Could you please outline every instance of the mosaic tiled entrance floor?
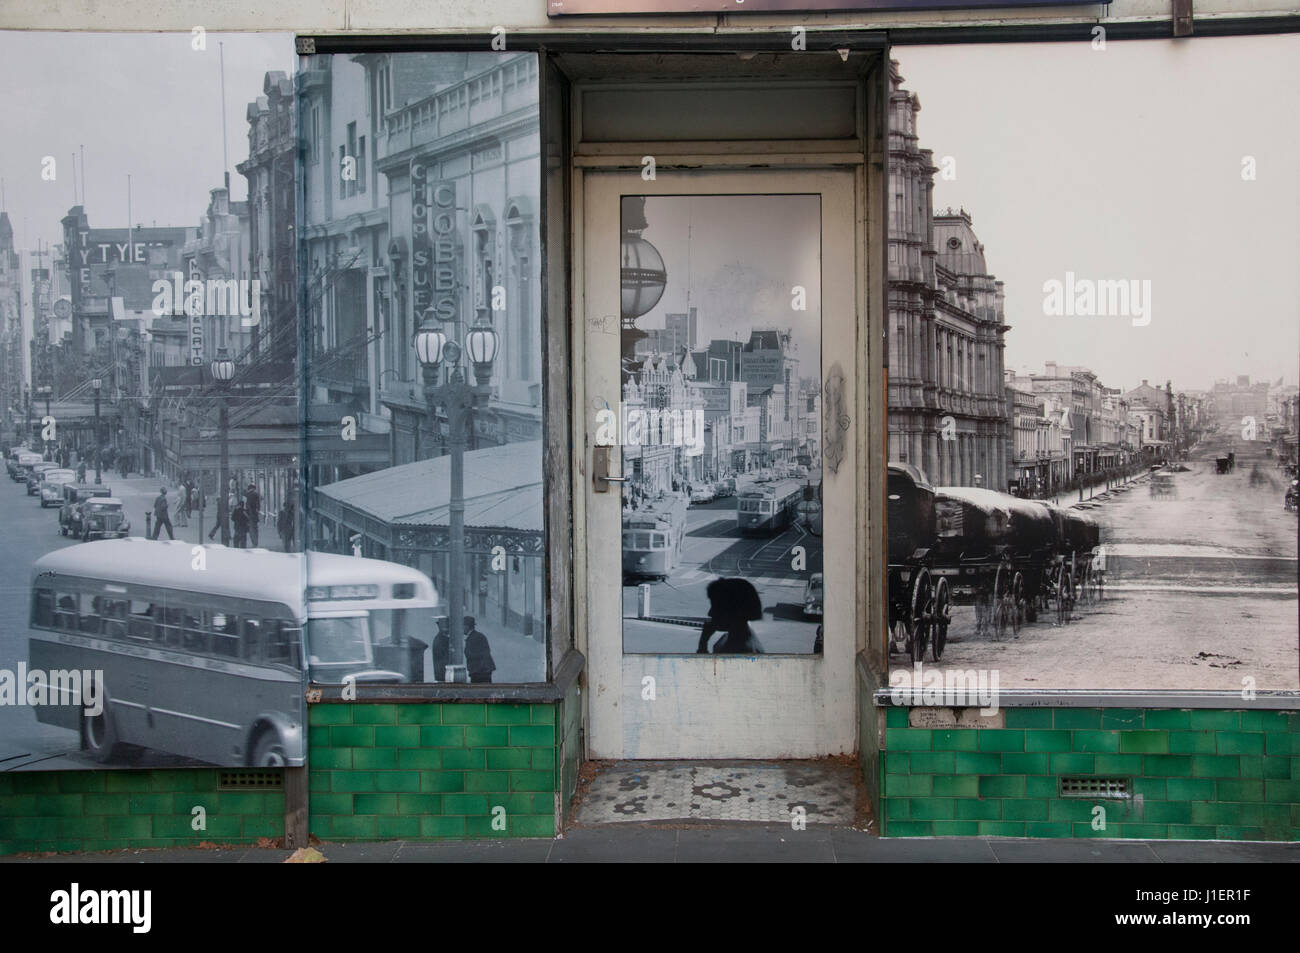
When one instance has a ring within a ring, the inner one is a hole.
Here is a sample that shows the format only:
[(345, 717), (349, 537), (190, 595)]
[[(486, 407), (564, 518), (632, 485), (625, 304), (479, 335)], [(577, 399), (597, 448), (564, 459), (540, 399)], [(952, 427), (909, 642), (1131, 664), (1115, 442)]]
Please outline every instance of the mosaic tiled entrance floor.
[(581, 799), (575, 820), (580, 826), (615, 822), (680, 821), (712, 821), (789, 822), (801, 807), (808, 824), (853, 825), (857, 788), (856, 767), (830, 760), (811, 761), (751, 762), (622, 761), (602, 766), (588, 784), (580, 786)]

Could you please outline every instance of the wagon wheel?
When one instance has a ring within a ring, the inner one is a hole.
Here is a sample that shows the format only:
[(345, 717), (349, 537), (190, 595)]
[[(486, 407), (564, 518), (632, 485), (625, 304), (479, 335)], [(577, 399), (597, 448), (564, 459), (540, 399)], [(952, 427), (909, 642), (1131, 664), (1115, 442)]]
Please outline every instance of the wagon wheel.
[(1066, 584), (1065, 577), (1067, 571), (1064, 562), (1053, 571), (1053, 596), (1055, 601), (1056, 623), (1059, 627), (1065, 625), (1069, 619), (1069, 610), (1067, 605)]
[(1075, 590), (1077, 599), (1080, 605), (1086, 607), (1091, 603), (1091, 584), (1090, 563), (1089, 559), (1078, 560), (1079, 563), (1075, 580)]
[(1018, 638), (1023, 617), (1025, 613), (1024, 586), (1024, 580), (1021, 572), (1017, 571), (1014, 575), (1010, 595), (1010, 605), (1011, 619), (1014, 637)]
[(1010, 618), (1008, 599), (1010, 594), (1011, 580), (1010, 568), (1005, 562), (1000, 564), (996, 572), (992, 594), (992, 607), (994, 615), (994, 623), (997, 640), (1001, 640), (1005, 634)]
[(947, 579), (941, 577), (935, 586), (931, 612), (932, 622), (932, 637), (931, 652), (933, 660), (937, 663), (941, 659), (946, 643), (946, 635), (950, 621), (951, 603)]
[(920, 568), (913, 579), (912, 597), (910, 601), (909, 636), (909, 646), (911, 659), (915, 663), (920, 663), (923, 658), (929, 632), (929, 621), (925, 614), (932, 595), (932, 588), (928, 571)]
[(1041, 574), (1035, 573), (1033, 577), (1034, 583), (1026, 587), (1030, 594), (1025, 600), (1025, 621), (1030, 624), (1037, 621), (1039, 606), (1042, 595), (1042, 585)]

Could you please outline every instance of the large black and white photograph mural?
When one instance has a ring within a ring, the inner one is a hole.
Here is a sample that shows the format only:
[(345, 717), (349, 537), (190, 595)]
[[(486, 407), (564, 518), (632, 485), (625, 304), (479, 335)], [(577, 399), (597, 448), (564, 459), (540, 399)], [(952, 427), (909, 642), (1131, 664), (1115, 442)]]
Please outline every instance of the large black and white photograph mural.
[[(1242, 38), (1191, 49), (1170, 44), (1019, 48), (1014, 70), (991, 49), (968, 49), (958, 78), (938, 49), (910, 48), (893, 64), (890, 99), (887, 494), (889, 665), (905, 682), (917, 663), (943, 671), (994, 670), (1001, 688), (1224, 690), (1243, 693), (1300, 688), (1297, 612), (1297, 472), (1300, 236), (1295, 209), (1300, 143), (1292, 122), (1297, 94), (1278, 63), (1253, 53), (1266, 38)], [(1243, 104), (1207, 77), (1227, 71), (1286, 96)], [(1154, 78), (1174, 69), (1190, 83), (1173, 93)], [(1022, 83), (1050, 58), (1051, 88)], [(1223, 119), (1209, 142), (1201, 116)], [(1142, 109), (1115, 108), (1137, 96)]]
[(622, 447), (622, 546), (625, 653), (803, 654), (820, 653), (823, 592), (821, 525), (821, 212), (819, 195), (624, 195), (621, 207), (621, 407), (596, 406), (596, 443)]

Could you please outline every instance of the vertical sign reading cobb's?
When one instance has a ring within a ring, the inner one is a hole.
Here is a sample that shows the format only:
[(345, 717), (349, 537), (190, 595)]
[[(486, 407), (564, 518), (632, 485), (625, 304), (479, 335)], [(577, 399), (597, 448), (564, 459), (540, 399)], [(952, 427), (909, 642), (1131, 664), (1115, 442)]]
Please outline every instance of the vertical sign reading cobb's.
[(411, 166), (412, 238), (412, 308), (417, 325), (427, 310), (433, 309), (438, 320), (445, 322), (455, 321), (458, 317), (456, 292), (457, 288), (458, 237), (456, 226), (456, 192), (454, 183), (449, 181), (430, 182), (424, 160), (414, 159)]

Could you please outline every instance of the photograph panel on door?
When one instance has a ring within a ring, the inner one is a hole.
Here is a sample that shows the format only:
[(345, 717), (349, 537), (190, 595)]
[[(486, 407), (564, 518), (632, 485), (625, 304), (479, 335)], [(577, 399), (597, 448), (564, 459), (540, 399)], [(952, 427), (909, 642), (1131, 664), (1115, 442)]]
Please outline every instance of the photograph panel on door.
[[(547, 680), (546, 567), (542, 433), (541, 158), (537, 53), (440, 52), (304, 55), (297, 89), (303, 204), (298, 247), (306, 269), (301, 285), (308, 352), (302, 363), (309, 424), (305, 458), (309, 574), (334, 581), (309, 586), (308, 603), (322, 617), (309, 625), (311, 679), (314, 684), (535, 683)], [(348, 559), (365, 560), (365, 587), (341, 568)]]
[(816, 194), (712, 194), (708, 195), (624, 195), (621, 200), (621, 401), (617, 407), (597, 400), (595, 443), (622, 448), (623, 651), (627, 654), (821, 654), (823, 583), (821, 524), (821, 196)]
[(197, 30), (171, 34), (0, 33), (0, 79), (7, 91), (0, 161), (4, 176), (0, 226), (0, 424), (10, 483), (3, 502), (5, 584), (0, 604), (0, 771), (179, 766), (286, 766), (305, 762), (303, 557), (279, 545), (276, 517), (295, 506), (300, 435), (295, 353), (298, 331), (294, 273), (294, 54), (291, 34), (215, 34)]
[[(1300, 109), (1293, 73), (1294, 38), (1215, 38), (1193, 48), (1158, 42), (1125, 44), (1103, 53), (1081, 44), (909, 49), (893, 64), (889, 196), (888, 590), (890, 683), (915, 687), (915, 663), (947, 675), (985, 673), (1001, 688), (1233, 691), (1249, 704), (1257, 691), (1300, 689), (1300, 627), (1297, 623), (1297, 476), (1300, 225), (1286, 210), (1297, 207), (1300, 142), (1293, 124), (1277, 120)], [(1233, 74), (1278, 95), (1244, 103), (1210, 76)], [(1010, 152), (989, 147), (991, 129), (1027, 129)], [(1155, 80), (1171, 68), (1193, 79), (1175, 92)], [(1023, 77), (1052, 71), (1052, 87), (1024, 86)], [(1141, 113), (1112, 107), (1141, 89)], [(1211, 142), (1201, 119), (1220, 116)]]

